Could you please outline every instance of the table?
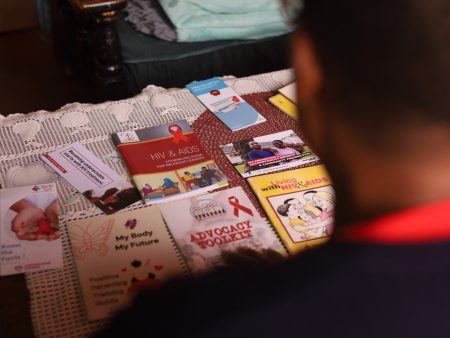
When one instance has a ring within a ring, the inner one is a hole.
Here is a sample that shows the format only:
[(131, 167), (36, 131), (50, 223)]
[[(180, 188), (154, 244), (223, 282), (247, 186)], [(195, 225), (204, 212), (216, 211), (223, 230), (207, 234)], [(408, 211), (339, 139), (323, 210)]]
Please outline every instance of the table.
[[(5, 117), (0, 115), (0, 183), (2, 187), (8, 187), (57, 181), (58, 186), (60, 218), (63, 248), (64, 269), (29, 273), (25, 275), (30, 298), (30, 309), (35, 335), (39, 337), (87, 337), (103, 325), (104, 321), (88, 321), (85, 316), (82, 296), (65, 226), (68, 221), (103, 214), (85, 199), (73, 188), (46, 169), (39, 161), (39, 155), (77, 141), (83, 144), (116, 171), (128, 178), (125, 168), (109, 136), (114, 132), (142, 128), (185, 118), (191, 122), (205, 148), (221, 167), (227, 165), (232, 168), (218, 148), (218, 144), (230, 142), (248, 137), (248, 128), (231, 134), (212, 114), (202, 114), (206, 108), (186, 89), (166, 89), (149, 85), (138, 95), (129, 99), (98, 104), (85, 104), (75, 103), (69, 104), (54, 112), (40, 111), (27, 114), (16, 114)], [(276, 111), (264, 98), (268, 98), (277, 89), (293, 81), (293, 71), (289, 69), (244, 78), (224, 77), (225, 82), (232, 87), (250, 103), (254, 105), (262, 105), (256, 109)], [(295, 127), (295, 122), (282, 113), (275, 112), (281, 116), (269, 124), (263, 124), (252, 127), (252, 136), (258, 136), (270, 133), (289, 124)], [(237, 172), (230, 172), (230, 186), (241, 185), (242, 179)]]

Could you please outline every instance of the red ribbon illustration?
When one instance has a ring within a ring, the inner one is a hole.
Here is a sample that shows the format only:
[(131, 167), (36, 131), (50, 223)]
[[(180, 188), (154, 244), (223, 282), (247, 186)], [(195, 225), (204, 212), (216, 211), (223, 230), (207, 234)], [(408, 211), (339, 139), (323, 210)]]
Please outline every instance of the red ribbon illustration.
[(234, 207), (233, 214), (234, 212), (234, 216), (239, 217), (239, 210), (240, 210), (252, 216), (253, 216), (253, 214), (252, 210), (240, 204), (239, 205), (239, 201), (236, 197), (232, 196), (230, 197), (229, 198), (229, 204)]
[(183, 135), (182, 130), (183, 129), (176, 124), (170, 124), (168, 127), (168, 129), (169, 133), (173, 135), (173, 139), (172, 140), (175, 144), (179, 144), (181, 141), (185, 142), (189, 142), (189, 138), (185, 135)]

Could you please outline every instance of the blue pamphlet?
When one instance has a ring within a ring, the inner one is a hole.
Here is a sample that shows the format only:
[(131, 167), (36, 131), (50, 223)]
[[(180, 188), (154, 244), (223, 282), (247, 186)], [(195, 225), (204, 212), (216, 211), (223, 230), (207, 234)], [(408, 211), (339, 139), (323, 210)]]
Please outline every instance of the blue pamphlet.
[(186, 86), (192, 94), (196, 96), (211, 112), (233, 131), (239, 130), (266, 121), (266, 119), (261, 115), (250, 105), (245, 101), (230, 87), (219, 78), (215, 77), (210, 79), (191, 83)]

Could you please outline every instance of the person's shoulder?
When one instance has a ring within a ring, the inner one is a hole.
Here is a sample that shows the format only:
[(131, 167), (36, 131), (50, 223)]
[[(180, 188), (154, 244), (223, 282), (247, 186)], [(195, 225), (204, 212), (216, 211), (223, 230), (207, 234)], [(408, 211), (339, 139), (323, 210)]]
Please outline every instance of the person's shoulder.
[[(275, 307), (294, 308), (302, 304), (307, 307), (315, 306), (320, 303), (315, 299), (309, 304), (309, 294), (320, 294), (324, 279), (330, 280), (329, 276), (323, 277), (323, 272), (327, 270), (328, 248), (317, 248), (300, 255), (272, 265), (259, 265), (243, 264), (238, 266), (223, 268), (202, 276), (172, 280), (159, 289), (150, 289), (142, 291), (135, 299), (132, 305), (112, 320), (105, 336), (120, 337), (132, 333), (134, 337), (143, 337), (152, 334), (159, 337), (166, 337), (182, 335), (186, 337), (198, 337), (200, 332), (214, 332), (219, 328), (224, 332), (232, 333), (237, 328), (243, 329), (244, 324), (243, 320), (256, 310), (263, 317), (271, 317)], [(233, 321), (236, 328), (224, 327), (222, 322), (227, 318)], [(151, 330), (146, 326), (151, 322)]]

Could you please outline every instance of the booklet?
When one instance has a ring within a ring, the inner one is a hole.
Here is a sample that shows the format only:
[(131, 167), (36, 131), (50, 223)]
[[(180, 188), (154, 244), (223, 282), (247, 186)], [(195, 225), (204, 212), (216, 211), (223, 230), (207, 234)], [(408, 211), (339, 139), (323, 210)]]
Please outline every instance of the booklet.
[(192, 94), (196, 96), (211, 112), (233, 131), (239, 130), (266, 121), (266, 119), (261, 115), (250, 105), (245, 101), (230, 87), (218, 77), (215, 77), (210, 79), (191, 83), (186, 86)]
[(270, 103), (271, 103), (283, 112), (292, 118), (296, 120), (298, 120), (298, 113), (296, 105), (282, 94), (276, 94), (268, 99)]
[(4, 189), (0, 189), (0, 221), (1, 229), (0, 233), (1, 253), (0, 275), (7, 275), (59, 268), (63, 267), (62, 247), (59, 229), (58, 218), (56, 185), (53, 183)]
[(112, 139), (127, 166), (130, 173), (146, 204), (154, 204), (201, 194), (229, 184), (225, 175), (205, 151), (186, 119), (172, 122), (138, 130), (119, 132), (112, 135)]
[(240, 174), (245, 178), (285, 169), (313, 163), (318, 163), (319, 159), (305, 143), (291, 129), (281, 132), (243, 140), (227, 144), (221, 146), (222, 150), (228, 159)]
[(297, 89), (295, 81), (279, 89), (278, 92), (280, 93), (288, 99), (295, 104), (297, 103)]
[(96, 320), (108, 317), (124, 305), (139, 289), (153, 287), (157, 287), (170, 278), (185, 274), (187, 270), (182, 259), (177, 250), (160, 214), (158, 207), (152, 206), (105, 216), (101, 216), (72, 221), (68, 223), (67, 227), (80, 282), (87, 314), (90, 320)]
[(110, 214), (122, 209), (140, 200), (140, 196), (139, 192), (134, 186), (105, 164), (91, 152), (80, 143), (75, 143), (45, 154), (41, 155), (41, 160), (104, 212)]
[(222, 264), (222, 253), (228, 251), (234, 251), (239, 248), (244, 247), (256, 250), (271, 249), (282, 255), (286, 254), (284, 248), (267, 220), (261, 217), (241, 187), (236, 187), (209, 194), (160, 205), (161, 211), (168, 227), (193, 273), (205, 271), (212, 267)]
[(334, 206), (335, 198), (330, 179), (323, 165), (297, 169), (255, 177), (248, 178), (248, 182), (275, 228), (291, 254), (295, 254), (300, 250), (320, 244), (327, 240), (332, 231), (334, 214)]

